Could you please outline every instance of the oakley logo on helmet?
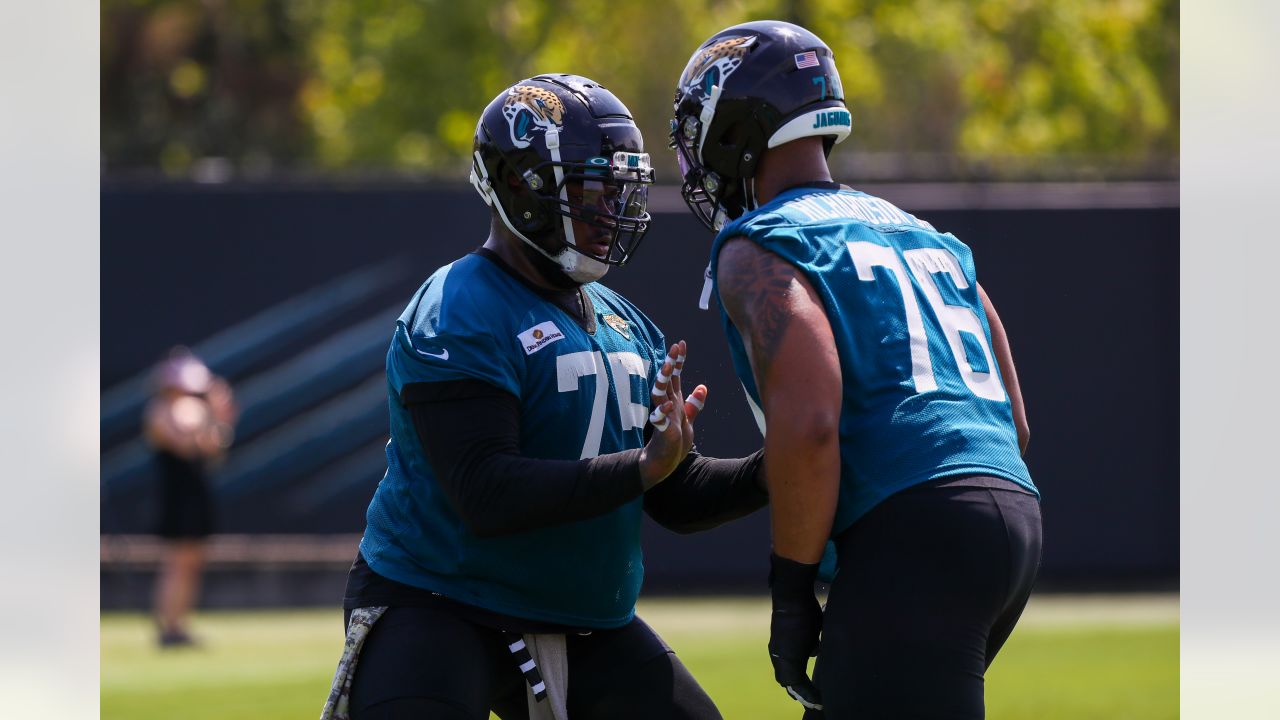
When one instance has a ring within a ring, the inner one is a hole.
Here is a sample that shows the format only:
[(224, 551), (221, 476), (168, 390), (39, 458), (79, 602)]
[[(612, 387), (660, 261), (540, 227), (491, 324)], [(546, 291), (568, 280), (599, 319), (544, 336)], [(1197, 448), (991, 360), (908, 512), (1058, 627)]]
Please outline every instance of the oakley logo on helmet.
[(503, 114), (509, 125), (512, 143), (515, 147), (524, 148), (529, 146), (535, 130), (545, 131), (551, 127), (563, 124), (564, 107), (556, 94), (546, 89), (524, 85), (518, 85), (509, 89), (508, 96), (503, 105)]
[(756, 35), (751, 35), (725, 39), (706, 48), (694, 58), (686, 70), (682, 84), (688, 92), (704, 98), (710, 96), (712, 87), (718, 85), (722, 86), (729, 76), (741, 66), (743, 58), (756, 41)]

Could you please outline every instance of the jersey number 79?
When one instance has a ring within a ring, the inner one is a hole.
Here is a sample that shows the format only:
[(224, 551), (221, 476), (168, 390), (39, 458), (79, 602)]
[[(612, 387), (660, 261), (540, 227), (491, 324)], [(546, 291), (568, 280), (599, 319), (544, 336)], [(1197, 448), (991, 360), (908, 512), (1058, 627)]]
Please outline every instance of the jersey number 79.
[(579, 390), (581, 378), (595, 377), (595, 391), (590, 418), (580, 457), (584, 459), (599, 456), (606, 417), (609, 380), (605, 366), (607, 360), (618, 386), (615, 390), (622, 431), (645, 427), (649, 411), (646, 406), (633, 402), (630, 396), (630, 375), (647, 379), (648, 363), (637, 354), (630, 352), (616, 352), (580, 351), (557, 356), (557, 386), (559, 392), (575, 392)]

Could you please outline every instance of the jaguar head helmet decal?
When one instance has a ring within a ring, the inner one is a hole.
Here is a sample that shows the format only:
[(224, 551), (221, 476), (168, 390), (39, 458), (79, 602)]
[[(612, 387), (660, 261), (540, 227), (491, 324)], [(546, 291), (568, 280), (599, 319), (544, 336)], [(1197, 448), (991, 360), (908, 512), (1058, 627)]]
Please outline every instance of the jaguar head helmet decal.
[(508, 96), (503, 105), (503, 113), (509, 124), (512, 143), (519, 148), (528, 147), (535, 131), (545, 132), (547, 128), (563, 124), (564, 107), (559, 97), (549, 90), (526, 85), (518, 85), (508, 90)]
[(687, 92), (695, 93), (704, 98), (710, 95), (712, 86), (721, 85), (741, 64), (744, 56), (757, 40), (755, 35), (728, 38), (706, 48), (691, 60), (682, 77), (681, 84)]

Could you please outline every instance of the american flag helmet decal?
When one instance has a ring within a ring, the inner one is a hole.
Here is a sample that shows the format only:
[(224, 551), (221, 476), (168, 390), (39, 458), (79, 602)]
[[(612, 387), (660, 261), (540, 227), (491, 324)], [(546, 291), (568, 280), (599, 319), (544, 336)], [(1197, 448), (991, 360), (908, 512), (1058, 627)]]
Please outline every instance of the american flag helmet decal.
[(818, 66), (819, 62), (815, 51), (812, 50), (801, 53), (795, 54), (794, 57), (796, 68), (801, 69)]

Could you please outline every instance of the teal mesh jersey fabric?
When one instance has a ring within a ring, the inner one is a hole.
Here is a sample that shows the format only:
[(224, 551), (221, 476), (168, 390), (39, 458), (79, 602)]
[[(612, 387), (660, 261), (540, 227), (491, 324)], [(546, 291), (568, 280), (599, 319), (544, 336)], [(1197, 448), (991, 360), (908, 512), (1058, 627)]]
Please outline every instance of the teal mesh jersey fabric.
[(520, 399), (522, 452), (528, 457), (573, 460), (640, 447), (649, 411), (649, 390), (665, 353), (662, 334), (639, 310), (602, 284), (584, 286), (595, 305), (598, 329), (591, 336), (555, 304), (535, 293), (486, 258), (472, 254), (438, 270), (420, 288), (396, 324), (386, 363), (391, 437), (386, 449), (387, 470), (369, 506), (361, 551), (372, 569), (387, 578), (437, 592), (465, 603), (514, 616), (581, 627), (615, 628), (631, 620), (644, 571), (640, 546), (642, 499), (591, 519), (508, 536), (481, 539), (469, 533), (438, 486), (399, 395), (406, 384), (467, 379), (484, 381)]
[[(1037, 493), (1019, 451), (1009, 402), (991, 349), (990, 330), (978, 294), (972, 253), (963, 243), (881, 199), (847, 189), (798, 188), (783, 193), (764, 206), (727, 225), (717, 236), (712, 251), (713, 283), (718, 277), (716, 262), (720, 250), (729, 238), (744, 237), (783, 258), (801, 271), (821, 297), (837, 346), (843, 380), (843, 405), (840, 423), (841, 483), (834, 532), (839, 533), (890, 494), (931, 479), (962, 474), (984, 474), (1009, 479)], [(736, 370), (753, 403), (761, 403), (740, 334), (722, 309), (722, 318)]]

